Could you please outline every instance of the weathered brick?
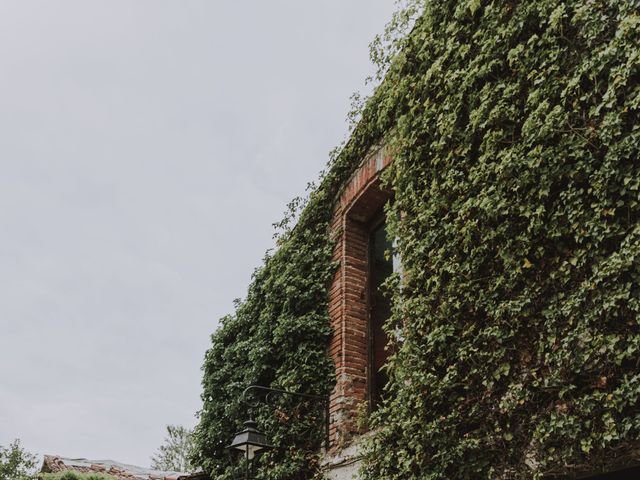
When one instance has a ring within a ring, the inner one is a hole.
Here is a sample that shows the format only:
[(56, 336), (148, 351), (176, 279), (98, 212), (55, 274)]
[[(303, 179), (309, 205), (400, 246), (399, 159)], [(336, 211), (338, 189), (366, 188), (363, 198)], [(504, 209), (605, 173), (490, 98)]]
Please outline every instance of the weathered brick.
[(355, 409), (367, 396), (368, 342), (367, 338), (368, 310), (367, 286), (368, 264), (368, 242), (371, 220), (381, 209), (390, 194), (380, 189), (379, 173), (392, 160), (381, 151), (377, 151), (367, 157), (343, 188), (336, 206), (331, 224), (332, 237), (337, 240), (332, 257), (340, 264), (329, 291), (329, 312), (334, 333), (330, 346), (330, 354), (335, 363), (337, 384), (330, 398), (330, 412), (331, 416), (330, 437), (334, 445), (356, 433), (355, 421)]

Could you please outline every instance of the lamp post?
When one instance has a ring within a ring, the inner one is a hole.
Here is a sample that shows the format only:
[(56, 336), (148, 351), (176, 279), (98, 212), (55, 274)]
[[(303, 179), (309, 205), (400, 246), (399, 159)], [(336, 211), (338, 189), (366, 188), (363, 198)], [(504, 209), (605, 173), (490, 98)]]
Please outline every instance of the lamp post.
[[(250, 462), (258, 451), (274, 447), (268, 443), (264, 434), (258, 430), (256, 422), (251, 418), (244, 423), (245, 428), (235, 436), (228, 448), (238, 449), (243, 452), (246, 460), (246, 469), (245, 478), (249, 480), (250, 476)], [(329, 450), (329, 396), (306, 394), (256, 385), (250, 385), (242, 392), (242, 399), (245, 404), (250, 407), (257, 407), (260, 401), (249, 402), (247, 396), (252, 391), (264, 392), (265, 403), (268, 403), (270, 396), (275, 395), (284, 395), (296, 397), (323, 403), (324, 408), (325, 444), (325, 448)]]
[(249, 480), (250, 462), (258, 451), (273, 447), (266, 440), (265, 436), (262, 432), (258, 431), (256, 422), (250, 419), (243, 423), (245, 428), (235, 436), (231, 444), (228, 448), (232, 448), (237, 449), (243, 452), (246, 460), (246, 471), (245, 476), (246, 480)]

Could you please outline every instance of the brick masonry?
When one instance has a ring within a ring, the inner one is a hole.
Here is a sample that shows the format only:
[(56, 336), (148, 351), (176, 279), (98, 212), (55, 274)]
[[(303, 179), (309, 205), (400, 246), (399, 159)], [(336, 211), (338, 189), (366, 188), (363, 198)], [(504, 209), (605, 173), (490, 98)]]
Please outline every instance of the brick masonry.
[(368, 399), (368, 296), (367, 292), (369, 224), (382, 208), (391, 195), (380, 187), (380, 173), (391, 161), (382, 148), (365, 157), (365, 159), (343, 188), (335, 208), (331, 229), (335, 241), (334, 260), (340, 264), (332, 282), (329, 295), (329, 312), (334, 333), (330, 345), (330, 352), (336, 368), (336, 386), (330, 397), (330, 435), (332, 450), (339, 449), (349, 443), (354, 434), (358, 433), (356, 425), (356, 412), (361, 404), (367, 405)]

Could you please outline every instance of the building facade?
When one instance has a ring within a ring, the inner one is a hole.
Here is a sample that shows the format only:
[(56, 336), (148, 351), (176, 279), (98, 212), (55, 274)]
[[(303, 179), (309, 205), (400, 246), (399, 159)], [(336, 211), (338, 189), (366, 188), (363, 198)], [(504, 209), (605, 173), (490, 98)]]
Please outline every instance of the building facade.
[(256, 420), (279, 446), (255, 462), (263, 478), (313, 478), (319, 467), (330, 479), (348, 479), (359, 473), (366, 480), (444, 479), (461, 480), (514, 480), (575, 478), (624, 479), (640, 475), (640, 243), (640, 12), (631, 0), (497, 2), (444, 0), (427, 2), (387, 68), (386, 77), (363, 109), (361, 121), (302, 212), (296, 227), (282, 237), (278, 249), (255, 274), (247, 297), (214, 335), (205, 362), (202, 418), (196, 433), (201, 465), (220, 478), (232, 478), (239, 466), (226, 458), (226, 447), (247, 411), (238, 399), (243, 387), (251, 383), (310, 394), (329, 394), (329, 447), (318, 464), (314, 451), (320, 444), (317, 413), (303, 402), (259, 410)]

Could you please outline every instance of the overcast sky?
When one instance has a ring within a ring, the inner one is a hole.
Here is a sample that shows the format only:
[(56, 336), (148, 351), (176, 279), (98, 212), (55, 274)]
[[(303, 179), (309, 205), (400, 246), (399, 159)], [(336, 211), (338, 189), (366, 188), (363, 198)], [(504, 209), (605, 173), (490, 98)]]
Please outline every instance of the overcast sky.
[(20, 437), (26, 449), (42, 454), (117, 460), (145, 466), (163, 439), (166, 423), (193, 426), (200, 401), (201, 363), (218, 318), (232, 311), (232, 299), (244, 296), (252, 272), (272, 243), (272, 223), (279, 220), (287, 202), (304, 190), (326, 163), (329, 150), (344, 138), (350, 93), (361, 89), (372, 68), (368, 59), (368, 44), (395, 10), (391, 0), (0, 0), (0, 446)]

